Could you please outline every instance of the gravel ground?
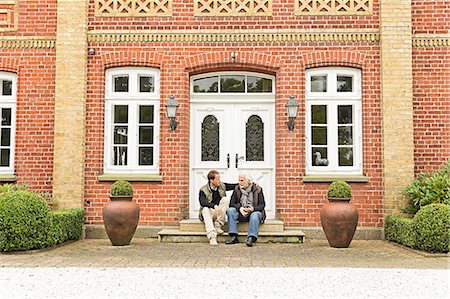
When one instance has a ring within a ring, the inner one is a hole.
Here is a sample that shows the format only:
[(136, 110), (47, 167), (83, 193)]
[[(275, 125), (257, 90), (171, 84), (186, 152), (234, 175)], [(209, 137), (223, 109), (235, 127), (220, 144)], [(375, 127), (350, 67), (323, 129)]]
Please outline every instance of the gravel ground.
[(0, 268), (0, 298), (174, 298), (333, 298), (449, 298), (450, 290), (450, 269), (389, 269), (339, 268), (176, 268), (79, 268), (75, 267), (57, 268), (6, 268)]

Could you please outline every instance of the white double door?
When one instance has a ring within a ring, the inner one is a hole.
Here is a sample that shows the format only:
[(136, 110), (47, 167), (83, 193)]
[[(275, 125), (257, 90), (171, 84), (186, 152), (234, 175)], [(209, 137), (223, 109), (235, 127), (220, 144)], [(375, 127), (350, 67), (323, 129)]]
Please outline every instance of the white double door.
[[(274, 125), (275, 114), (274, 109), (274, 103), (191, 103), (191, 167), (190, 180), (191, 184), (190, 207), (190, 218), (198, 218), (199, 202), (199, 188), (208, 182), (207, 175), (210, 170), (214, 169), (220, 172), (222, 182), (231, 183), (237, 183), (239, 172), (243, 171), (249, 174), (255, 182), (262, 186), (265, 198), (267, 219), (275, 219), (275, 148)], [(226, 193), (230, 199), (232, 191)]]

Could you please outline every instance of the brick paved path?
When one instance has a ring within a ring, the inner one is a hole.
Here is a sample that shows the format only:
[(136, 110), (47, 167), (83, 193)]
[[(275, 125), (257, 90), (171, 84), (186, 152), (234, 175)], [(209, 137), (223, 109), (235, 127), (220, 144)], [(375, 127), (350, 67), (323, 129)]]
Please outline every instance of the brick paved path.
[(258, 244), (250, 249), (243, 243), (232, 245), (219, 244), (216, 248), (206, 243), (160, 243), (155, 239), (133, 239), (131, 245), (122, 247), (111, 246), (109, 240), (90, 239), (75, 242), (48, 250), (42, 250), (17, 253), (0, 253), (0, 267), (148, 267), (185, 267), (196, 268), (209, 267), (213, 268), (222, 267), (336, 267), (363, 268), (398, 268), (421, 269), (450, 269), (450, 260), (448, 255), (441, 255), (425, 254), (410, 250), (381, 240), (371, 241), (353, 241), (349, 249), (337, 249), (329, 247), (327, 240), (309, 240), (303, 244)]

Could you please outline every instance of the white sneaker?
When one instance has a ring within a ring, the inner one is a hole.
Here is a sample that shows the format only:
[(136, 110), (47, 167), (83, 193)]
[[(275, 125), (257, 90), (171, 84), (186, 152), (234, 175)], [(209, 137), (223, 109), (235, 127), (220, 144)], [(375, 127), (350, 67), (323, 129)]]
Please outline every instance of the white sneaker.
[(211, 244), (209, 245), (216, 246), (218, 245), (217, 239), (215, 238), (211, 238), (209, 242)]
[(221, 226), (220, 222), (215, 222), (215, 229), (218, 235), (220, 235), (224, 234), (224, 230), (222, 228), (222, 224)]

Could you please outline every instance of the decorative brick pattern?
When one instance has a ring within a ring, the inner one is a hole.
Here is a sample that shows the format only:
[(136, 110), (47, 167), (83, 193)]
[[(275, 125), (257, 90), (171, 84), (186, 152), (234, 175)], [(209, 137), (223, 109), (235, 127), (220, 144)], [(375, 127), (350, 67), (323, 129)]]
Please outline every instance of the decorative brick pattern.
[(272, 15), (272, 0), (194, 0), (194, 15), (197, 16), (263, 16), (268, 16)]
[(381, 0), (381, 69), (382, 110), (383, 122), (383, 183), (384, 194), (383, 198), (385, 213), (398, 213), (400, 208), (405, 206), (405, 200), (401, 194), (401, 190), (414, 178), (414, 142), (412, 82), (412, 45), (411, 22), (411, 2), (400, 0)]
[(19, 14), (18, 5), (18, 0), (4, 0), (0, 1), (0, 32), (11, 31), (17, 31), (18, 27), (18, 19), (19, 21), (18, 12)]
[(339, 15), (369, 15), (373, 13), (373, 0), (295, 0), (295, 15), (326, 15), (330, 16)]
[(95, 16), (115, 17), (127, 17), (131, 16), (136, 17), (161, 16), (172, 16), (172, 0), (95, 0)]

